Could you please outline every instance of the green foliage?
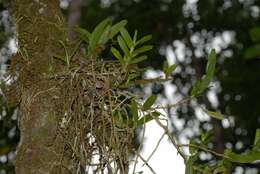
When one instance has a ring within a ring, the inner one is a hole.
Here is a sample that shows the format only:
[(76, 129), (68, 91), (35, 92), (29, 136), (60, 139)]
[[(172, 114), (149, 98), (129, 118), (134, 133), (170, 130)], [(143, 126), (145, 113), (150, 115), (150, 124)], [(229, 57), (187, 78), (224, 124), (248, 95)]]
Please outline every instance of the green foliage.
[(163, 72), (165, 73), (166, 79), (170, 76), (173, 71), (177, 68), (177, 65), (175, 64), (171, 65), (170, 66), (166, 60), (163, 65)]
[(255, 42), (256, 42), (260, 41), (260, 27), (255, 27), (251, 29), (250, 29), (249, 33), (252, 41)]
[(148, 35), (143, 37), (139, 40), (137, 40), (137, 31), (135, 31), (133, 38), (132, 38), (127, 30), (124, 27), (120, 29), (120, 34), (117, 38), (118, 43), (121, 50), (121, 52), (123, 52), (122, 56), (119, 50), (118, 50), (114, 47), (111, 48), (111, 51), (115, 57), (116, 58), (117, 58), (122, 65), (123, 68), (127, 73), (129, 70), (130, 65), (137, 64), (147, 59), (147, 55), (142, 55), (153, 48), (153, 46), (151, 45), (141, 45), (148, 41), (152, 38), (151, 35)]
[[(259, 144), (260, 138), (260, 129), (257, 129), (255, 136), (255, 139), (252, 150), (248, 152), (240, 154), (235, 153), (230, 150), (226, 149), (224, 153), (225, 154), (219, 154), (215, 152), (208, 149), (207, 145), (210, 141), (212, 136), (212, 132), (211, 131), (206, 133), (202, 132), (201, 135), (201, 139), (197, 141), (193, 140), (190, 141), (189, 147), (190, 155), (186, 165), (187, 165), (186, 170), (186, 174), (215, 173), (228, 174), (232, 165), (232, 163), (252, 163), (258, 160), (260, 160), (260, 148)], [(217, 155), (218, 156), (223, 158), (214, 165), (204, 165), (197, 162), (200, 149), (201, 150), (209, 153), (213, 153), (213, 155)]]
[(249, 60), (250, 59), (257, 58), (255, 57), (260, 56), (260, 44), (256, 44), (246, 49), (245, 54), (244, 52), (245, 59)]
[(81, 41), (76, 44), (74, 48), (73, 48), (71, 52), (69, 50), (68, 46), (66, 46), (66, 44), (62, 41), (60, 39), (59, 43), (62, 47), (64, 50), (65, 55), (54, 55), (54, 58), (56, 58), (64, 62), (67, 66), (68, 68), (70, 65), (70, 63), (73, 58), (77, 52), (80, 47)]
[(146, 111), (150, 109), (151, 107), (155, 102), (157, 98), (157, 96), (155, 95), (151, 95), (144, 103), (142, 109), (144, 111)]
[(138, 127), (143, 125), (150, 121), (151, 121), (158, 118), (161, 114), (159, 112), (155, 111), (153, 112), (151, 112), (145, 115), (139, 119), (134, 124), (137, 129)]
[(83, 41), (88, 45), (86, 49), (89, 56), (90, 55), (95, 55), (99, 54), (98, 49), (99, 48), (103, 46), (111, 39), (115, 37), (119, 32), (127, 23), (126, 19), (119, 22), (114, 25), (112, 25), (112, 23), (111, 19), (107, 18), (98, 24), (94, 29), (92, 33), (91, 33), (85, 29), (80, 28), (76, 28), (76, 30)]
[(216, 119), (220, 120), (224, 119), (224, 115), (218, 112), (216, 112), (205, 110), (206, 113), (210, 116)]
[(244, 58), (247, 60), (253, 59), (259, 57), (260, 55), (260, 42), (259, 44), (260, 38), (260, 27), (254, 27), (256, 28), (252, 28), (249, 32), (251, 39), (255, 44), (247, 48), (244, 53)]
[(214, 75), (216, 63), (216, 53), (215, 49), (212, 49), (209, 55), (208, 60), (207, 66), (206, 69), (206, 74), (202, 79), (197, 81), (193, 87), (191, 92), (191, 96), (197, 96), (201, 94), (208, 86), (212, 79)]

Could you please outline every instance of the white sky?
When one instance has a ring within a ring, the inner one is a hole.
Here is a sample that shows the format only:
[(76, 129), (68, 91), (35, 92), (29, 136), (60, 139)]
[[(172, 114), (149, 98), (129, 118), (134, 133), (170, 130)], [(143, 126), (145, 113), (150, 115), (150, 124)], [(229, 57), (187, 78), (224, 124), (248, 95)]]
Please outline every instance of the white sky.
[[(160, 144), (157, 150), (152, 157), (148, 162), (148, 163), (153, 169), (157, 174), (165, 174), (169, 173), (180, 174), (184, 174), (185, 172), (185, 166), (183, 162), (183, 160), (180, 155), (177, 155), (177, 152), (173, 145), (169, 143), (167, 135), (166, 134), (160, 143)], [(146, 125), (144, 149), (141, 154), (144, 159), (147, 159), (156, 147), (159, 140), (162, 136), (163, 135), (163, 131), (161, 127), (159, 127), (155, 121), (152, 121), (146, 124)], [(139, 160), (137, 166), (136, 172), (141, 171), (142, 171), (146, 174), (152, 174), (152, 173), (147, 166), (142, 167), (143, 163), (143, 162)]]

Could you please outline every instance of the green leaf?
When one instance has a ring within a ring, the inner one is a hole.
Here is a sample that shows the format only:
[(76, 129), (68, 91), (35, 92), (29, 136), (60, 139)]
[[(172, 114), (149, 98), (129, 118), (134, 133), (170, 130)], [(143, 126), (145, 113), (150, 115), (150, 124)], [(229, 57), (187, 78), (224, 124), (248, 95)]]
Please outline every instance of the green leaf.
[(120, 47), (123, 51), (126, 56), (130, 55), (129, 54), (129, 48), (128, 50), (127, 46), (121, 36), (118, 36), (117, 39)]
[(189, 147), (189, 151), (191, 155), (195, 155), (198, 151), (198, 149), (190, 145), (196, 145), (197, 144), (195, 140), (193, 139), (191, 139), (189, 144), (190, 146)]
[(99, 41), (98, 44), (104, 44), (111, 38), (109, 36), (111, 28), (111, 25), (107, 25), (102, 35), (101, 36)]
[(133, 42), (131, 38), (131, 37), (128, 32), (125, 28), (121, 28), (120, 31), (121, 34), (123, 38), (128, 46), (129, 50), (133, 45)]
[(85, 29), (78, 27), (74, 29), (76, 30), (75, 31), (79, 34), (79, 37), (87, 43), (88, 43), (91, 35), (91, 33)]
[(208, 61), (206, 69), (206, 75), (208, 78), (212, 78), (214, 75), (216, 63), (216, 53), (215, 49), (212, 49), (209, 55)]
[(144, 103), (142, 109), (144, 111), (149, 110), (151, 107), (155, 102), (157, 98), (157, 95), (151, 95)]
[(137, 41), (136, 45), (139, 45), (144, 43), (152, 39), (152, 35), (148, 35), (141, 38), (141, 39)]
[(252, 150), (255, 151), (260, 150), (260, 129), (257, 129), (256, 132), (254, 141), (253, 148)]
[(129, 74), (129, 75), (127, 79), (128, 83), (129, 82), (139, 76), (139, 74), (137, 73), (133, 73)]
[(256, 27), (252, 28), (249, 32), (251, 39), (253, 42), (257, 42), (260, 41), (260, 27)]
[(224, 115), (220, 114), (222, 113), (210, 111), (209, 110), (205, 110), (206, 113), (210, 116), (214, 118), (219, 120), (223, 120), (224, 119)]
[(178, 65), (174, 64), (170, 66), (169, 67), (167, 61), (164, 65), (163, 70), (166, 76), (166, 77), (170, 76), (173, 71), (178, 67), (176, 66)]
[(197, 81), (194, 85), (192, 89), (191, 94), (192, 96), (196, 96), (200, 94), (207, 88), (211, 81), (214, 75), (216, 63), (216, 53), (214, 49), (212, 49), (209, 56), (207, 65), (206, 70), (206, 74), (202, 79)]
[(255, 58), (260, 57), (260, 44), (257, 44), (252, 46), (248, 48), (247, 48), (244, 54), (245, 59), (247, 59), (247, 60)]
[(224, 154), (226, 157), (226, 159), (232, 162), (243, 163), (250, 163), (254, 162), (258, 160), (260, 160), (260, 151), (251, 151), (247, 153), (243, 154), (239, 154), (233, 153), (233, 152), (229, 150), (225, 150)]
[(148, 122), (154, 119), (154, 118), (158, 118), (160, 115), (160, 113), (156, 111), (148, 114), (147, 114), (138, 120), (135, 124), (136, 128), (142, 125), (143, 125)]
[(201, 141), (203, 144), (207, 144), (211, 139), (213, 134), (213, 132), (211, 129), (210, 131), (204, 132), (201, 133)]
[(176, 66), (178, 65), (174, 64), (168, 67), (168, 71), (171, 73), (178, 67)]
[(134, 57), (140, 54), (148, 51), (152, 49), (154, 47), (151, 45), (146, 45), (144, 46), (143, 46), (139, 48), (134, 51), (132, 57)]
[(138, 107), (137, 102), (133, 99), (131, 102), (131, 110), (133, 115), (134, 121), (138, 120)]
[(189, 156), (188, 161), (187, 159), (185, 174), (195, 174), (195, 170), (193, 169), (193, 165), (196, 160), (197, 160), (198, 156), (197, 154), (195, 155), (193, 155)]
[(130, 64), (136, 64), (143, 61), (147, 59), (147, 56), (143, 55), (145, 56), (142, 56), (135, 58), (128, 63)]
[(96, 26), (90, 37), (89, 45), (90, 49), (89, 51), (92, 52), (95, 48), (99, 42), (101, 37), (105, 30), (107, 26), (107, 25), (112, 21), (108, 18), (104, 20)]
[(119, 22), (112, 26), (111, 29), (109, 37), (111, 39), (116, 35), (117, 35), (122, 28), (127, 24), (127, 20), (123, 20)]
[(112, 54), (120, 61), (121, 64), (125, 63), (123, 61), (123, 59), (120, 53), (116, 48), (112, 47), (111, 50)]
[(201, 80), (200, 80), (196, 81), (196, 82), (193, 86), (191, 93), (191, 96), (196, 96), (200, 93), (201, 89), (200, 88), (201, 84)]
[(138, 32), (136, 29), (134, 34), (133, 41), (134, 45), (135, 44), (137, 40), (137, 36)]

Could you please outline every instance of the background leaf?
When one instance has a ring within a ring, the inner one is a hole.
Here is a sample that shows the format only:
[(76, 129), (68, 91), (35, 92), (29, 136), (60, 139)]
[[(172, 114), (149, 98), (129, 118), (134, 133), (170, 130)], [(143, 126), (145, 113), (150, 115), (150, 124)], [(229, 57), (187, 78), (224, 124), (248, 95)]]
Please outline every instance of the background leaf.
[(151, 108), (151, 107), (155, 102), (157, 98), (157, 95), (151, 95), (145, 102), (143, 105), (142, 110), (145, 111)]
[(210, 116), (216, 119), (220, 120), (224, 119), (224, 115), (220, 114), (222, 113), (210, 111), (209, 110), (205, 110), (206, 113)]

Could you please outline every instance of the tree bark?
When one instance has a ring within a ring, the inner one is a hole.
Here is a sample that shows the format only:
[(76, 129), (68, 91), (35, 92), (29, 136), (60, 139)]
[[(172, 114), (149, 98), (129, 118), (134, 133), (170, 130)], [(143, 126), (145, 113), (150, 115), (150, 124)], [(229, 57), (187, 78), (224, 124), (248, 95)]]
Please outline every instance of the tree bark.
[(19, 52), (11, 61), (14, 67), (18, 67), (18, 62), (22, 62), (22, 66), (18, 71), (18, 83), (14, 83), (19, 104), (20, 104), (20, 127), (21, 137), (19, 145), (17, 149), (16, 164), (16, 174), (64, 174), (75, 173), (74, 165), (71, 159), (71, 152), (66, 150), (66, 142), (59, 132), (59, 124), (62, 113), (62, 107), (59, 98), (62, 95), (61, 88), (56, 80), (49, 78), (50, 75), (63, 70), (64, 66), (58, 61), (53, 59), (53, 56), (62, 50), (59, 42), (64, 40), (66, 36), (66, 32), (64, 32), (64, 21), (59, 6), (59, 0), (14, 0), (12, 6), (13, 16), (16, 22)]

